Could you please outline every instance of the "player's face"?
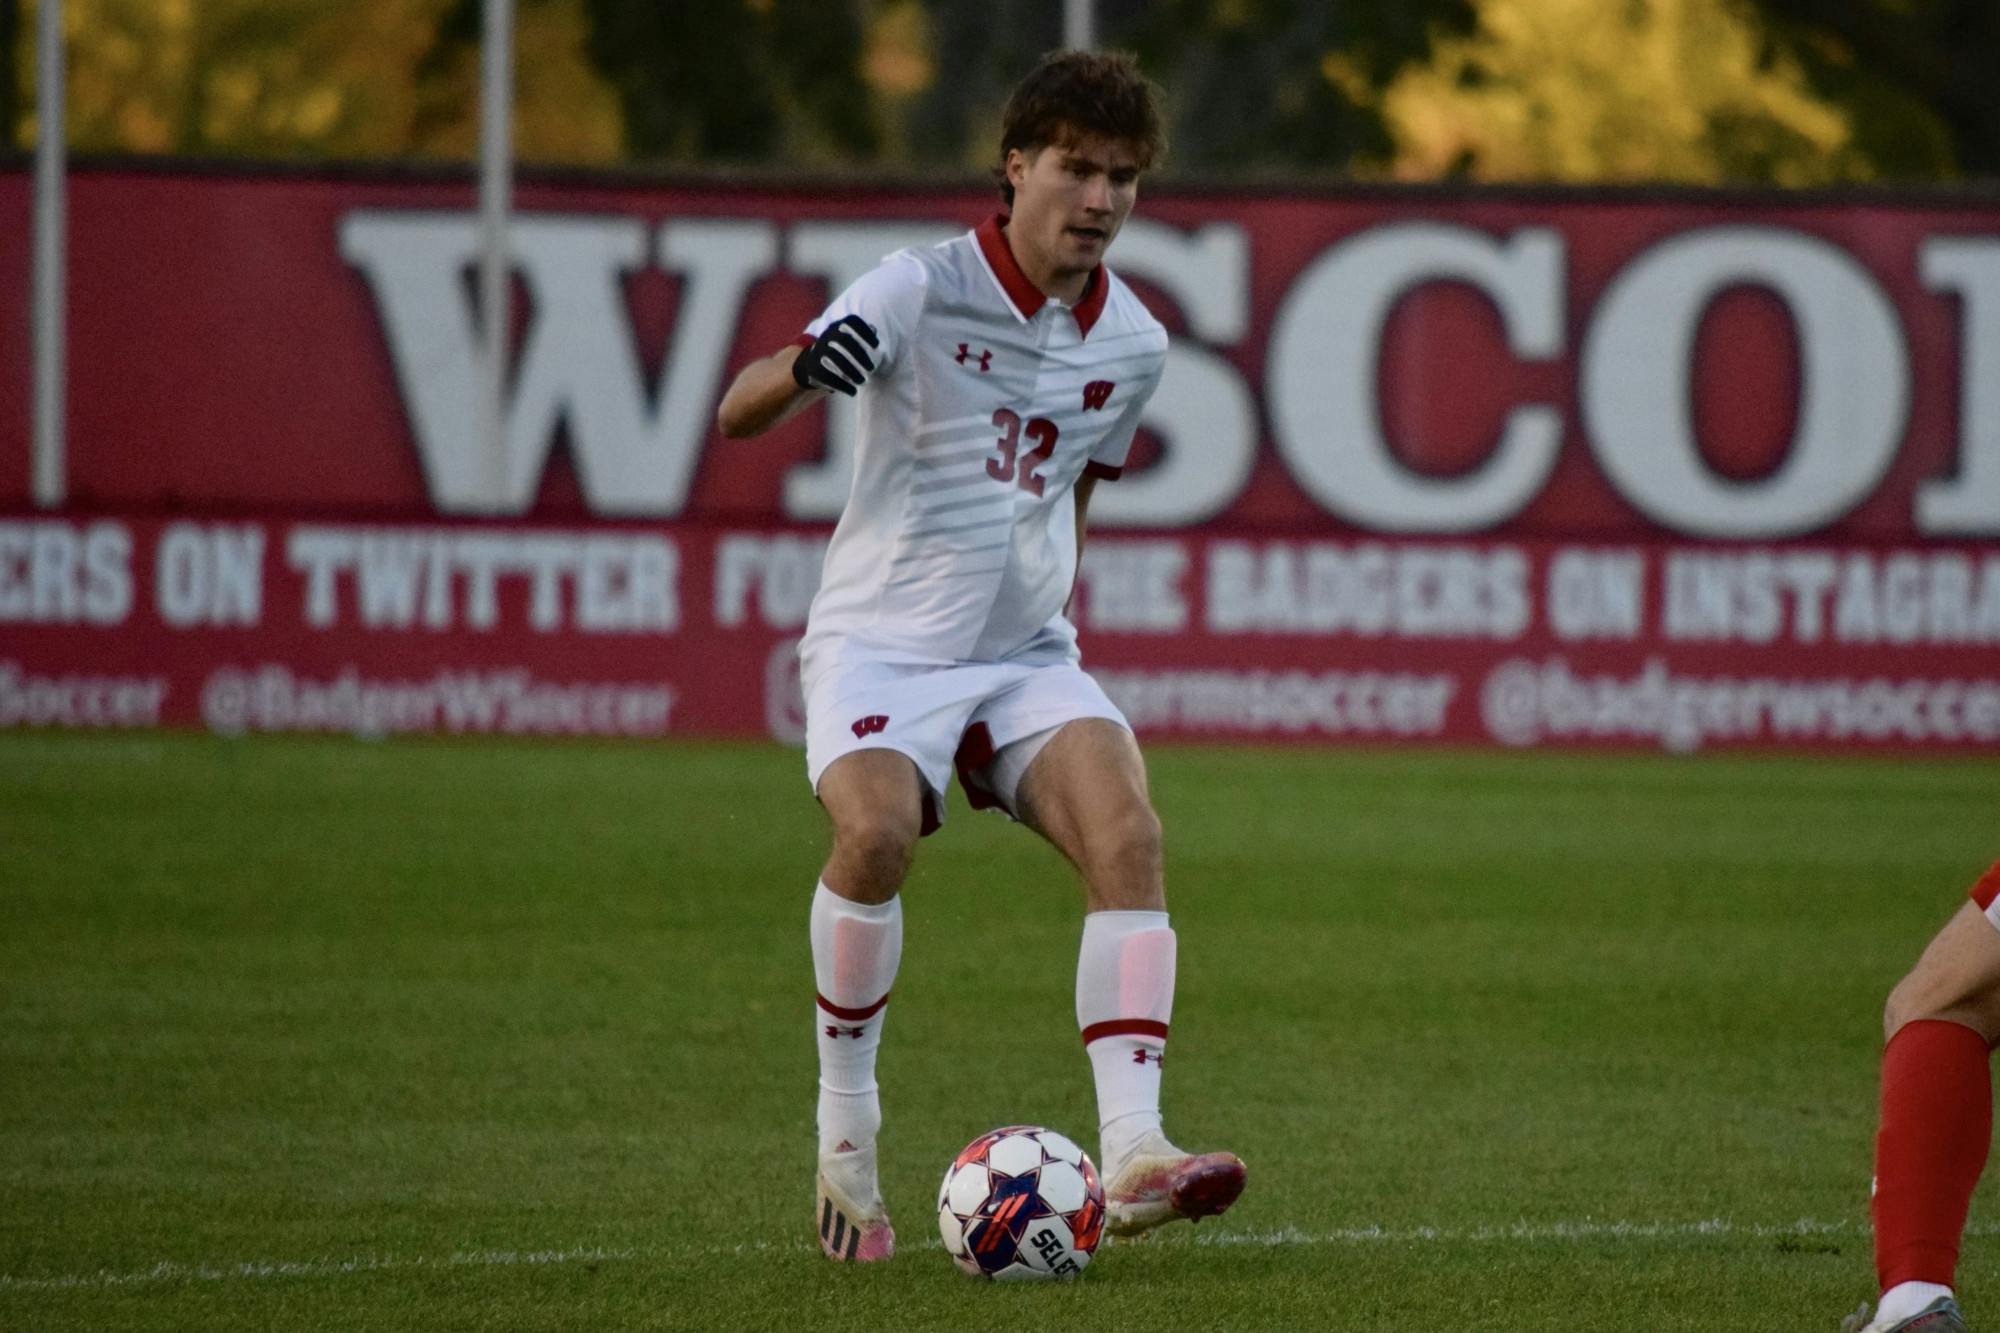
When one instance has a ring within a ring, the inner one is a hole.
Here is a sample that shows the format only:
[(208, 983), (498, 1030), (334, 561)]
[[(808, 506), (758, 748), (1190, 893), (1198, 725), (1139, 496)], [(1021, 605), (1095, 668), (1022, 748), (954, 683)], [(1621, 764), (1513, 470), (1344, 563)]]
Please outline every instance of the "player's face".
[(1135, 204), (1139, 174), (1138, 155), (1132, 144), (1091, 136), (1066, 144), (1049, 145), (1033, 152), (1009, 151), (1006, 174), (1015, 192), (1010, 229), (1056, 277), (1088, 273), (1101, 259)]

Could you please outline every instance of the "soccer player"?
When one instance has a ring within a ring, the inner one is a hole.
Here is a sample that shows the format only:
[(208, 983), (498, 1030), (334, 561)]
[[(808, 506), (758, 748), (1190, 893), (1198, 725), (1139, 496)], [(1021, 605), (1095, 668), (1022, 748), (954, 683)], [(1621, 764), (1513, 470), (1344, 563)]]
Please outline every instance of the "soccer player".
[(1094, 485), (1118, 477), (1165, 358), (1166, 331), (1101, 260), (1134, 205), (1139, 177), (1164, 145), (1155, 91), (1127, 55), (1062, 51), (1045, 58), (1012, 93), (1003, 114), (999, 179), (1008, 210), (952, 242), (895, 253), (841, 295), (794, 344), (743, 368), (717, 410), (724, 435), (752, 436), (833, 392), (856, 400), (859, 437), (852, 493), (833, 535), (801, 648), (809, 777), (832, 826), (832, 845), (810, 911), (820, 1075), (816, 1230), (830, 1258), (863, 1262), (889, 1257), (895, 1237), (877, 1185), (877, 1050), (902, 941), (900, 890), (918, 839), (938, 827), (953, 766), (974, 807), (996, 807), (1052, 842), (1082, 873), (1086, 907), (1076, 981), (1076, 1014), (1097, 1084), (1108, 1229), (1118, 1235), (1224, 1211), (1241, 1193), (1245, 1167), (1231, 1153), (1185, 1154), (1163, 1137), (1158, 1095), (1174, 990), (1176, 941), (1165, 907), (1160, 834), (1140, 754), (1124, 717), (1080, 666), (1075, 631), (1065, 616)]
[(2000, 865), (1997, 861), (1972, 887), (1968, 902), (1944, 925), (1887, 999), (1872, 1207), (1875, 1259), (1881, 1296), (1871, 1323), (1865, 1305), (1843, 1324), (1843, 1333), (1967, 1333), (1952, 1287), (1969, 1202), (1987, 1159), (1992, 1131), (1991, 1049), (2000, 1039)]

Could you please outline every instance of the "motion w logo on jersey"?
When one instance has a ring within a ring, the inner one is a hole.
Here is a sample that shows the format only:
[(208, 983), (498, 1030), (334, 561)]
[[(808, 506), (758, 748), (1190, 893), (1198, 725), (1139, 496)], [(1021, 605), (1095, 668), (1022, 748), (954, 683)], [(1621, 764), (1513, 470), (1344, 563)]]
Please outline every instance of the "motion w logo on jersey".
[(888, 715), (867, 715), (851, 723), (851, 730), (857, 739), (882, 732), (889, 721)]
[(1115, 387), (1115, 381), (1091, 381), (1082, 389), (1083, 410), (1100, 410), (1104, 408)]

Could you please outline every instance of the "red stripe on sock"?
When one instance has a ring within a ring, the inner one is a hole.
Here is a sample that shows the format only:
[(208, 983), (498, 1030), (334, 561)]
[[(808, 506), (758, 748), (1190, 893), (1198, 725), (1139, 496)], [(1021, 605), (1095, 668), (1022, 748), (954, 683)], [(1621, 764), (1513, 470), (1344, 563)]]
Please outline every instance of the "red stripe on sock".
[(1996, 897), (2000, 897), (2000, 861), (1996, 861), (1974, 884), (1969, 892), (1970, 898), (1984, 911), (1992, 905)]
[(886, 1005), (890, 995), (885, 994), (870, 1005), (860, 1008), (846, 1008), (834, 1004), (825, 997), (816, 993), (816, 999), (819, 1007), (832, 1016), (850, 1022), (858, 1022), (873, 1016)]
[(1952, 1285), (1969, 1202), (1986, 1161), (1992, 1132), (1992, 1093), (1988, 1045), (1982, 1035), (1956, 1022), (1928, 1019), (1906, 1023), (1886, 1046), (1882, 1061), (1880, 1126), (1876, 1143), (1876, 1190), (1872, 1204), (1878, 1277), (1882, 1290), (1910, 1280)]
[(1085, 1047), (1102, 1038), (1116, 1036), (1139, 1036), (1152, 1037), (1163, 1041), (1167, 1038), (1169, 1029), (1166, 1023), (1145, 1019), (1117, 1019), (1089, 1025), (1082, 1030), (1082, 1040)]

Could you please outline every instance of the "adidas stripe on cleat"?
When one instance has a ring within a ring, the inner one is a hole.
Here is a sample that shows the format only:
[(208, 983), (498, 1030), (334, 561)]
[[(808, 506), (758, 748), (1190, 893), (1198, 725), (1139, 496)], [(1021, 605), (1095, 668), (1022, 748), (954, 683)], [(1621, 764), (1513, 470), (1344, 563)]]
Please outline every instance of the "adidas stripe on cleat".
[[(894, 1232), (885, 1208), (872, 1186), (873, 1176), (872, 1147), (865, 1171), (843, 1170), (849, 1164), (838, 1159), (823, 1160), (817, 1179), (815, 1223), (822, 1252), (835, 1261), (867, 1263), (887, 1259), (894, 1254)], [(868, 1197), (866, 1204), (855, 1201), (865, 1178)]]

